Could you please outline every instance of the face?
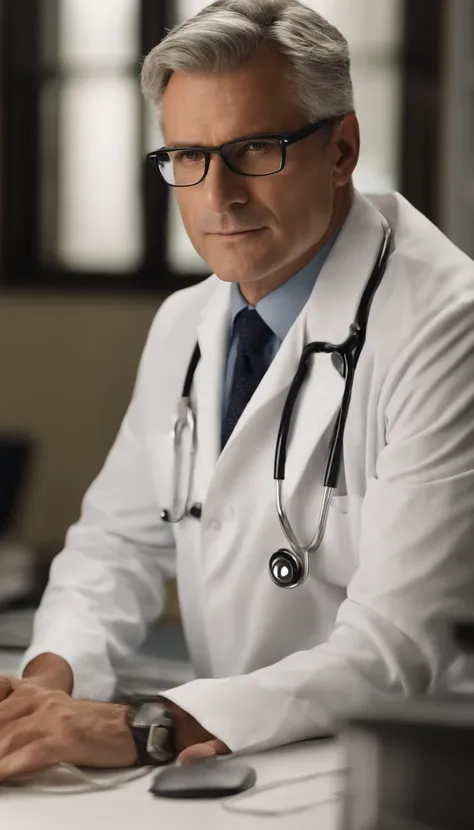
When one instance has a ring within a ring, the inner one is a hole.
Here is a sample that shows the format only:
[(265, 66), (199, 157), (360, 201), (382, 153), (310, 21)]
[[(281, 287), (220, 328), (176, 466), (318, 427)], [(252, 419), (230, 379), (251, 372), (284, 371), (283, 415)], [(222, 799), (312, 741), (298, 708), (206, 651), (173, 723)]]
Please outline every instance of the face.
[[(332, 227), (350, 183), (358, 155), (358, 124), (353, 114), (334, 127), (328, 138), (328, 132), (313, 135), (287, 148), (287, 161), (282, 172), (266, 177), (252, 178), (233, 173), (219, 156), (213, 155), (207, 177), (197, 186), (174, 189), (186, 230), (195, 249), (221, 280), (239, 282), (243, 291), (261, 297), (293, 275), (311, 259), (338, 225)], [(286, 77), (287, 65), (283, 56), (264, 46), (251, 60), (237, 70), (224, 74), (173, 73), (163, 99), (163, 119), (166, 145), (218, 146), (225, 142), (242, 136), (297, 131), (309, 122)]]

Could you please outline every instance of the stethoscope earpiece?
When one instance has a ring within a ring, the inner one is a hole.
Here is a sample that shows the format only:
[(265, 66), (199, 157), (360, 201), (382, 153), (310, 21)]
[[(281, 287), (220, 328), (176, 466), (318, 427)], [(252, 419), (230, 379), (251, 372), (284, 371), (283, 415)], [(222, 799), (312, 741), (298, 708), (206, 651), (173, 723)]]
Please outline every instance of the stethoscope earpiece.
[(300, 557), (293, 552), (287, 549), (280, 549), (272, 555), (269, 564), (270, 574), (273, 581), (277, 587), (284, 588), (293, 588), (298, 586), (304, 580), (304, 567)]

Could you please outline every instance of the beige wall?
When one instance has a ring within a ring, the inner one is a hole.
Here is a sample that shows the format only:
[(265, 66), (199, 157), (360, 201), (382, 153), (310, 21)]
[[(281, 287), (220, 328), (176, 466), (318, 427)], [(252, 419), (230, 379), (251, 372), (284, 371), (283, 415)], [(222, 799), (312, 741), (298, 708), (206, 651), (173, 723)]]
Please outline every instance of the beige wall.
[(37, 447), (33, 470), (23, 501), (15, 536), (33, 544), (56, 548), (61, 545), (67, 526), (77, 518), (83, 493), (99, 470), (114, 438), (130, 398), (140, 355), (150, 324), (163, 296), (126, 295), (118, 296), (55, 293), (50, 295), (24, 292), (0, 292), (0, 430), (26, 431), (37, 441)]

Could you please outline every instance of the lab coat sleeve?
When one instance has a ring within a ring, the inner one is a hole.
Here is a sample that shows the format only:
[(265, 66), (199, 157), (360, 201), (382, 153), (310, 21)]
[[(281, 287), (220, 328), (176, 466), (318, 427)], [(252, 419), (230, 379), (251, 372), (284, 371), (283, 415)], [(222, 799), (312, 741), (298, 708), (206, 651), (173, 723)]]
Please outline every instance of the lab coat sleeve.
[(117, 437), (103, 468), (85, 496), (79, 521), (69, 529), (64, 550), (53, 560), (48, 585), (35, 618), (33, 640), (22, 661), (21, 670), (39, 654), (50, 651), (70, 662), (74, 676), (73, 696), (107, 701), (113, 695), (116, 683), (115, 665), (135, 650), (145, 638), (148, 627), (162, 612), (164, 601), (164, 582), (175, 575), (175, 550), (170, 527), (161, 522), (145, 444), (142, 418), (143, 400), (159, 359), (155, 345), (151, 345), (155, 322), (142, 358), (133, 396)]
[(165, 693), (234, 751), (266, 748), (320, 735), (334, 730), (343, 714), (396, 693), (403, 696), (440, 690), (474, 687), (468, 659), (457, 652), (451, 637), (450, 620), (472, 617), (474, 607), (474, 305), (472, 296), (453, 301), (412, 332), (411, 338), (386, 371), (376, 413), (385, 423), (386, 443), (378, 454), (375, 475), (369, 479), (362, 510), (359, 543), (359, 565), (347, 589), (347, 598), (340, 607), (334, 631), (327, 642), (244, 676), (197, 680)]

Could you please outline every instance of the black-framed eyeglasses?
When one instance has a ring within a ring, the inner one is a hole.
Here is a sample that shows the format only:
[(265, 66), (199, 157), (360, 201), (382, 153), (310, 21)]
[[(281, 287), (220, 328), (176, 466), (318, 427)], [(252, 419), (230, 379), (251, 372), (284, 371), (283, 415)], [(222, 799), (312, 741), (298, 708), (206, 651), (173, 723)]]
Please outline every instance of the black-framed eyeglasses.
[(320, 120), (292, 133), (245, 136), (214, 147), (193, 146), (165, 147), (151, 153), (147, 157), (159, 171), (167, 184), (173, 187), (186, 187), (198, 185), (203, 181), (208, 172), (212, 154), (218, 154), (232, 172), (243, 176), (258, 177), (273, 175), (282, 171), (286, 162), (286, 151), (288, 146), (296, 143), (326, 128), (340, 120), (344, 116), (337, 116)]

